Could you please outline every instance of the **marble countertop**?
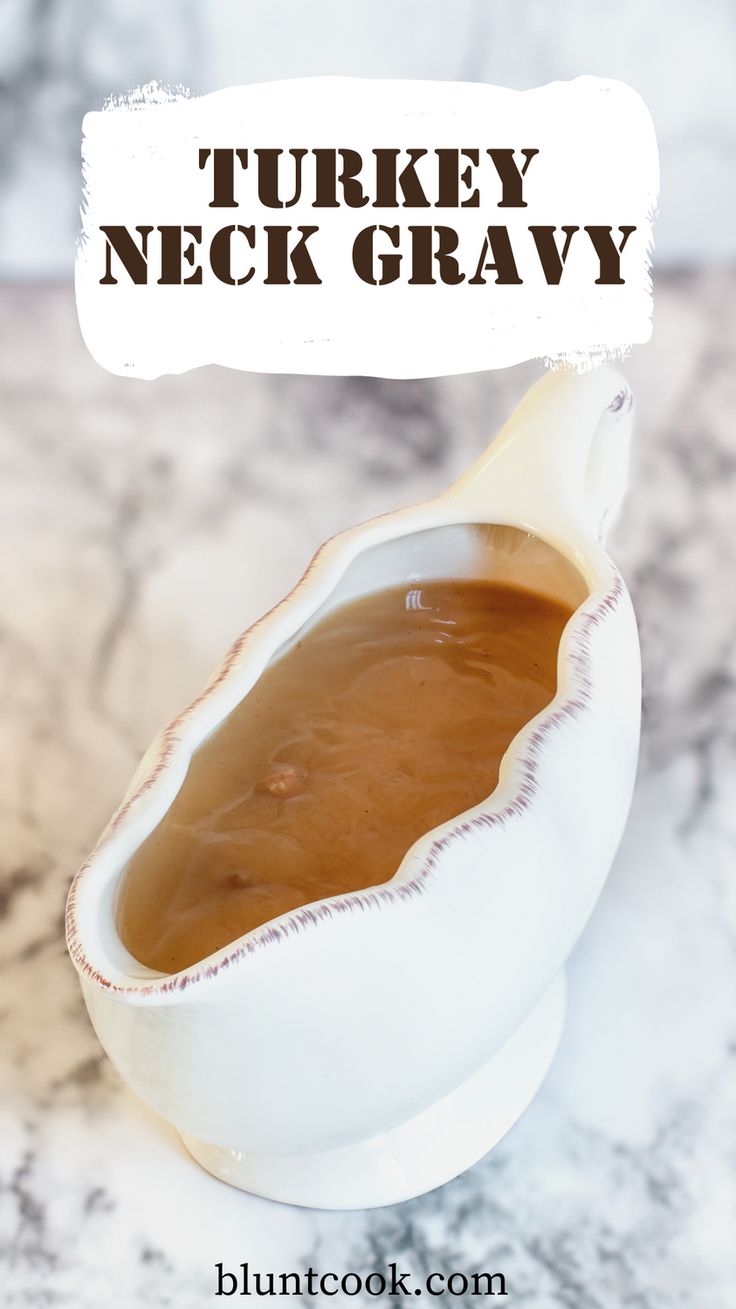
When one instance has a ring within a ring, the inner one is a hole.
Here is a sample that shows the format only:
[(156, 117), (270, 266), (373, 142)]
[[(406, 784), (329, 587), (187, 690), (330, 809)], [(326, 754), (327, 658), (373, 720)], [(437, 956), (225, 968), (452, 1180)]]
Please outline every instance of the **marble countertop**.
[(97, 1045), (61, 935), (68, 879), (93, 843), (153, 732), (195, 693), (235, 634), (284, 593), (322, 538), (355, 520), (437, 491), (475, 455), (539, 369), (530, 365), (494, 374), (413, 383), (248, 376), (212, 369), (149, 384), (109, 377), (91, 361), (80, 340), (70, 287), (4, 287), (0, 292), (0, 626), (5, 742), (0, 757), (2, 872), (0, 887), (0, 1278), (9, 1306), (202, 1306), (215, 1302), (215, 1262), (267, 1271), (380, 1269), (393, 1259), (409, 1272), (503, 1270), (514, 1309), (729, 1309), (736, 1293), (736, 613), (734, 602), (736, 479), (736, 273), (725, 271), (658, 279), (654, 339), (622, 364), (638, 396), (639, 419), (633, 485), (611, 547), (632, 589), (641, 625), (645, 674), (645, 716), (641, 767), (631, 820), (607, 889), (569, 965), (569, 1013), (563, 1041), (549, 1078), (528, 1112), (493, 1153), (463, 1177), (431, 1195), (391, 1209), (340, 1215), (278, 1206), (232, 1190), (197, 1170), (170, 1130), (128, 1092)]

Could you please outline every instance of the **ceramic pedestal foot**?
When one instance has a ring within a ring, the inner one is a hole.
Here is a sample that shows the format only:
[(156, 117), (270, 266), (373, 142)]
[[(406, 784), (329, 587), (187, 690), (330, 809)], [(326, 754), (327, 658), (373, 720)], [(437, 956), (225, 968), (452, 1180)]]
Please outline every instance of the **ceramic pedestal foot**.
[(349, 1209), (382, 1206), (409, 1199), (451, 1180), (484, 1156), (501, 1139), (530, 1103), (548, 1070), (560, 1038), (564, 1017), (565, 983), (561, 972), (544, 997), (502, 1049), (467, 1081), (414, 1118), (382, 1134), (351, 1145), (320, 1153), (286, 1156), (262, 1155), (213, 1146), (184, 1135), (183, 1142), (196, 1160), (211, 1173), (235, 1187), (275, 1200), (314, 1208)]

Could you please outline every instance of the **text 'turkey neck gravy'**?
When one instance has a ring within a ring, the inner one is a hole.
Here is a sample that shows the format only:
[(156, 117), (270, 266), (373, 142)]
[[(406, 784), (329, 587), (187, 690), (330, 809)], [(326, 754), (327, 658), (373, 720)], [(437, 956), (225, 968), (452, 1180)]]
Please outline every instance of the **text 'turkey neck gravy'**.
[(559, 639), (572, 609), (533, 592), (497, 582), (444, 580), (386, 589), (346, 604), (325, 617), (264, 672), (249, 694), (193, 756), (183, 787), (163, 820), (135, 854), (124, 875), (117, 903), (117, 923), (123, 943), (140, 962), (159, 971), (174, 972), (191, 965), (250, 930), (300, 905), (389, 881), (416, 838), (488, 797), (496, 786), (501, 758), (515, 734), (554, 697)]

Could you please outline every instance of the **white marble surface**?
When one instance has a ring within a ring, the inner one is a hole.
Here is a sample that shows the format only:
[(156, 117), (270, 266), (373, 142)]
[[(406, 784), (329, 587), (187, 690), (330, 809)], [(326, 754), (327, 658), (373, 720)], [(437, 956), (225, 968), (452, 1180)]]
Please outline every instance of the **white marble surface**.
[(627, 81), (645, 98), (653, 116), (661, 150), (662, 188), (656, 235), (659, 265), (733, 259), (736, 249), (732, 166), (736, 144), (736, 7), (730, 0), (623, 0), (451, 0), (311, 0), (307, 5), (295, 0), (186, 0), (95, 0), (4, 0), (0, 7), (0, 277), (69, 276), (79, 224), (81, 119), (86, 111), (100, 108), (108, 97), (152, 80), (185, 85), (198, 95), (238, 83), (320, 74), (489, 81), (522, 89), (587, 73)]
[(622, 365), (639, 397), (635, 482), (612, 547), (631, 584), (641, 623), (647, 689), (642, 763), (631, 822), (607, 890), (570, 964), (570, 1011), (561, 1049), (541, 1095), (496, 1151), (464, 1177), (428, 1197), (385, 1211), (340, 1215), (283, 1208), (230, 1190), (197, 1170), (168, 1129), (124, 1088), (96, 1043), (60, 934), (68, 878), (92, 843), (153, 731), (195, 693), (230, 639), (285, 589), (322, 538), (347, 522), (436, 491), (475, 454), (537, 369), (419, 383), (259, 377), (209, 370), (143, 384), (108, 377), (85, 355), (68, 287), (0, 290), (0, 648), (5, 708), (0, 756), (0, 1040), (0, 1279), (9, 1305), (200, 1307), (215, 1302), (215, 1262), (267, 1270), (378, 1270), (392, 1259), (411, 1272), (503, 1270), (514, 1309), (732, 1309), (736, 1283), (736, 865), (736, 615), (734, 600), (736, 275), (721, 273), (657, 281), (654, 340)]

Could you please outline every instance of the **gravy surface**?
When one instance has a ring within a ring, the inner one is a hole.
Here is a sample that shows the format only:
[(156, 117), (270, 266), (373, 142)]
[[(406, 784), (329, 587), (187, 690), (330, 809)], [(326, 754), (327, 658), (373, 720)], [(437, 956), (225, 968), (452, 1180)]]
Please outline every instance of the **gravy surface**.
[(493, 582), (445, 580), (386, 589), (340, 607), (306, 632), (294, 646), (267, 668), (242, 702), (194, 754), (184, 784), (167, 814), (128, 863), (117, 899), (117, 926), (124, 944), (141, 963), (167, 974), (187, 967), (254, 928), (300, 905), (389, 881), (416, 838), (488, 797), (497, 785), (500, 761), (516, 732), (554, 697), (559, 639), (572, 609), (531, 591)]

